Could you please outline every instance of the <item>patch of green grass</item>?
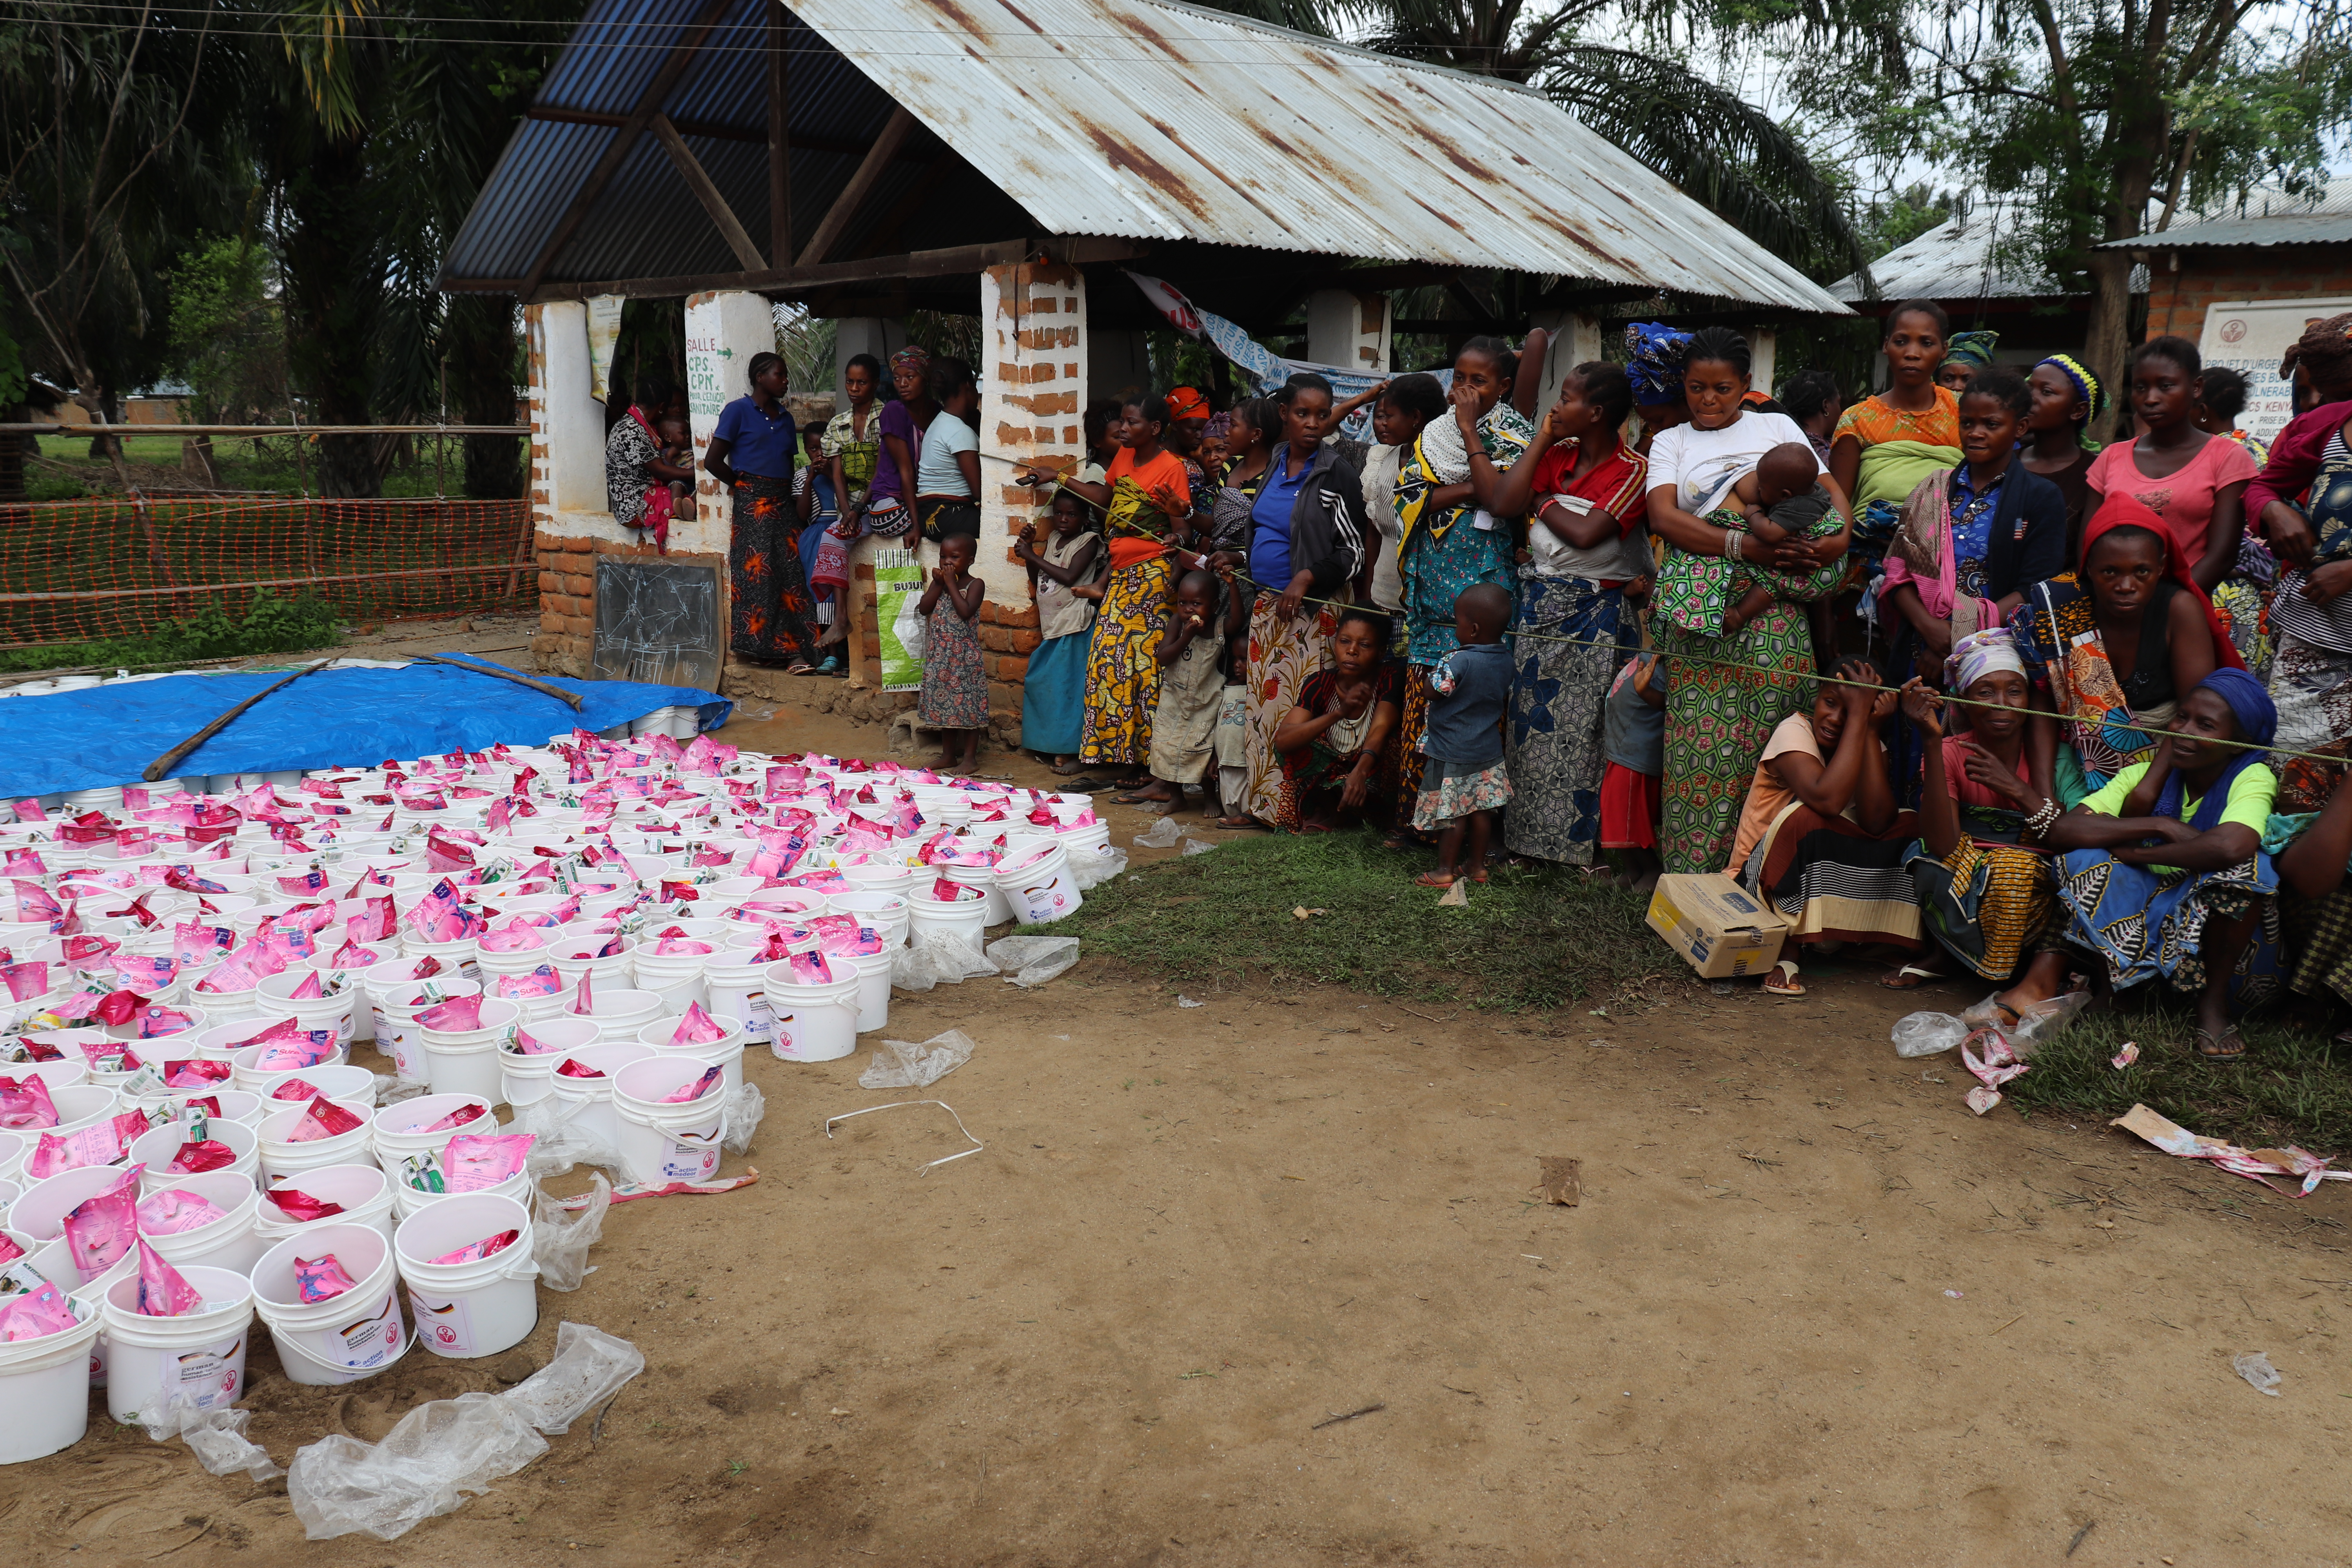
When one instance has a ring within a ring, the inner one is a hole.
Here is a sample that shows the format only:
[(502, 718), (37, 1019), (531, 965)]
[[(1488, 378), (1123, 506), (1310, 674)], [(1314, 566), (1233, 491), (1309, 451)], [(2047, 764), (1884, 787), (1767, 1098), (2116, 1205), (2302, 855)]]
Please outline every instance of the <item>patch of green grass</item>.
[(192, 616), (170, 622), (144, 636), (0, 648), (0, 673), (100, 666), (137, 668), (168, 666), (198, 660), (328, 647), (342, 641), (341, 616), (330, 604), (310, 594), (282, 598), (266, 588), (256, 591), (250, 610), (240, 621), (214, 605)]
[[(2259, 1016), (2240, 1025), (2247, 1053), (2236, 1062), (2212, 1062), (2197, 1057), (2193, 1046), (2194, 1014), (2185, 1006), (2165, 1005), (2125, 1013), (2090, 1013), (2032, 1052), (2031, 1071), (2003, 1088), (2011, 1103), (2027, 1111), (2111, 1121), (2139, 1101), (2192, 1131), (2256, 1148), (2293, 1142), (2325, 1154), (2352, 1151), (2352, 1059), (2325, 1035)], [(2110, 1061), (2126, 1040), (2138, 1042), (2141, 1055), (2136, 1065), (2118, 1071)]]
[[(1467, 908), (1439, 907), (1440, 891), (1412, 882), (1432, 862), (1429, 851), (1389, 851), (1369, 832), (1227, 838), (1213, 851), (1158, 862), (1094, 889), (1077, 913), (1049, 926), (1024, 927), (1024, 933), (1079, 936), (1088, 954), (1108, 955), (1137, 971), (1172, 982), (1232, 989), (1301, 982), (1343, 984), (1375, 994), (1464, 1003), (1511, 1011), (1553, 1008), (1576, 1000), (1608, 996), (1654, 977), (1686, 984), (1685, 965), (1643, 926), (1644, 900), (1574, 870), (1496, 869), (1488, 885), (1469, 887)], [(1301, 908), (1324, 911), (1301, 920), (1293, 911)]]

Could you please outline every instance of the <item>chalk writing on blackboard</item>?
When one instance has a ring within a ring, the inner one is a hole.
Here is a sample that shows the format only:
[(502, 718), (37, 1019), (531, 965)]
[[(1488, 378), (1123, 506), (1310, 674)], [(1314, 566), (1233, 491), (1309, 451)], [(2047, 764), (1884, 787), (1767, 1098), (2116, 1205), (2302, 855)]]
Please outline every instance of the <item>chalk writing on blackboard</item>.
[(595, 678), (719, 689), (722, 653), (718, 572), (716, 565), (602, 555), (597, 562), (592, 673)]

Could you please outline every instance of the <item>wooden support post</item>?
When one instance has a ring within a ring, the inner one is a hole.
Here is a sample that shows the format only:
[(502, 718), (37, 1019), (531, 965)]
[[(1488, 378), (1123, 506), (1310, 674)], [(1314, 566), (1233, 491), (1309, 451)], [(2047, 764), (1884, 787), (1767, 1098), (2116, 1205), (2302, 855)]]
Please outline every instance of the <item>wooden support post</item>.
[(742, 265), (754, 269), (764, 267), (766, 261), (722, 195), (667, 116), (656, 111), (647, 121), (647, 129), (654, 134)]
[(910, 112), (902, 106), (895, 109), (866, 156), (819, 225), (818, 230), (798, 258), (799, 267), (818, 265), (839, 241), (883, 172), (916, 123)]

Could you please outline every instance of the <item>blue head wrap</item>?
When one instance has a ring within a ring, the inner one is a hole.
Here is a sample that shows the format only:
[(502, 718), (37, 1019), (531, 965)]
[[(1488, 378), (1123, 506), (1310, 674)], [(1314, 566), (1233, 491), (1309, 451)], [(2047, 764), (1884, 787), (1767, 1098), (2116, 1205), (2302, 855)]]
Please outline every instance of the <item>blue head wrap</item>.
[[(2275, 705), (2262, 683), (2243, 669), (2223, 667), (2213, 671), (2197, 689), (2213, 690), (2229, 705), (2235, 720), (2240, 740), (2252, 743), (2235, 751), (2231, 762), (2206, 792), (2188, 826), (2204, 833), (2218, 825), (2231, 786), (2240, 773), (2263, 760), (2276, 733), (2278, 720)], [(2155, 808), (2156, 815), (2179, 817), (2186, 786), (2178, 769), (2167, 780)]]
[(1628, 355), (1627, 372), (1637, 405), (1658, 405), (1682, 401), (1681, 375), (1691, 334), (1657, 323), (1633, 322), (1627, 325), (1625, 338)]

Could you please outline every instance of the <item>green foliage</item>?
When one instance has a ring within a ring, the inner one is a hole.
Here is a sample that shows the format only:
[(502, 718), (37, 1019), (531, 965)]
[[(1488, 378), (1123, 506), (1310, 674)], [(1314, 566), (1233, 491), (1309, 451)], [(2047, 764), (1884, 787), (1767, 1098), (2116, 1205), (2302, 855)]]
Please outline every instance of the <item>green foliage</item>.
[(192, 389), (187, 410), (193, 423), (260, 423), (279, 419), (287, 406), (283, 321), (269, 289), (272, 258), (265, 247), (249, 237), (221, 237), (203, 241), (182, 255), (169, 280), (172, 366)]
[(27, 387), (27, 372), (20, 349), (9, 331), (5, 320), (0, 320), (0, 410), (15, 409), (24, 403)]
[(1427, 851), (1389, 851), (1370, 833), (1226, 838), (1212, 852), (1163, 861), (1097, 887), (1076, 915), (1024, 932), (1080, 936), (1087, 950), (1174, 983), (1228, 987), (1307, 982), (1346, 984), (1378, 994), (1460, 1003), (1512, 1011), (1557, 1007), (1580, 998), (1601, 998), (1664, 976), (1669, 985), (1684, 984), (1681, 962), (1645, 931), (1643, 900), (1571, 870), (1496, 870), (1490, 885), (1470, 888), (1465, 908), (1439, 908), (1439, 893), (1412, 880), (1431, 864)]
[(283, 598), (266, 589), (257, 591), (248, 612), (241, 620), (229, 616), (215, 602), (191, 616), (170, 622), (147, 636), (105, 639), (100, 641), (0, 649), (0, 670), (12, 672), (102, 666), (133, 668), (171, 666), (204, 660), (331, 647), (342, 641), (341, 617), (324, 601), (310, 593)]

